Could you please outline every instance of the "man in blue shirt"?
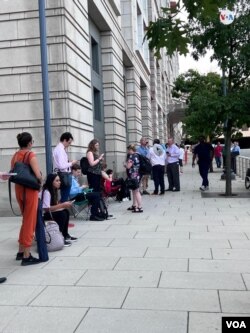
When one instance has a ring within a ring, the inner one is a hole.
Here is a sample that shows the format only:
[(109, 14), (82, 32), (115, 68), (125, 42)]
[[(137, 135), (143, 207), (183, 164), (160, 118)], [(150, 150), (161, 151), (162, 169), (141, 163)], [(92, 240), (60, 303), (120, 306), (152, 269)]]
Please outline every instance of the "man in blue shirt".
[[(148, 144), (148, 140), (144, 137), (142, 137), (140, 141), (140, 145), (137, 149), (137, 153), (141, 155), (146, 157), (148, 153), (149, 149)], [(149, 175), (143, 175), (142, 179), (140, 184), (142, 188), (141, 193), (141, 194), (145, 195), (149, 195), (150, 194), (147, 190), (148, 184)]]
[(105, 219), (101, 217), (100, 218), (99, 213), (101, 194), (98, 192), (87, 192), (83, 191), (85, 190), (87, 186), (85, 185), (80, 186), (78, 179), (81, 174), (81, 169), (80, 165), (76, 164), (74, 164), (71, 169), (72, 171), (72, 183), (70, 191), (70, 200), (75, 200), (76, 202), (80, 202), (85, 200), (87, 199), (91, 205), (91, 213), (90, 220), (93, 221), (102, 221)]

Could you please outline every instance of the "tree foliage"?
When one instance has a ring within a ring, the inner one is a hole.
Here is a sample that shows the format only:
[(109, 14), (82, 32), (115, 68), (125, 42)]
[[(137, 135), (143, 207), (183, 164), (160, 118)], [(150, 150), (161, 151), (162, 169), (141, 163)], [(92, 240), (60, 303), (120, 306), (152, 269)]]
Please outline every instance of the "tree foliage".
[(205, 75), (200, 74), (197, 71), (191, 70), (181, 75), (176, 79), (172, 92), (173, 97), (187, 100), (186, 101), (187, 107), (183, 121), (185, 133), (195, 140), (201, 135), (208, 137), (213, 139), (223, 134), (226, 117), (234, 118), (231, 114), (237, 113), (239, 114), (232, 125), (232, 132), (237, 132), (242, 125), (250, 121), (249, 117), (246, 116), (245, 111), (249, 110), (249, 99), (250, 92), (245, 89), (236, 93), (231, 93), (228, 97), (223, 96), (221, 78), (218, 73), (209, 73)]
[[(163, 15), (154, 22), (150, 22), (146, 35), (148, 40), (150, 49), (153, 50), (157, 57), (161, 57), (162, 52), (166, 52), (169, 56), (173, 56), (175, 52), (186, 55), (189, 51), (189, 45), (193, 49), (192, 54), (193, 58), (197, 61), (206, 54), (208, 50), (212, 50), (211, 60), (216, 60), (223, 73), (223, 93), (218, 93), (209, 90), (203, 91), (201, 90), (190, 98), (189, 113), (189, 119), (192, 124), (200, 117), (203, 109), (203, 116), (207, 118), (208, 114), (212, 114), (216, 117), (219, 115), (217, 124), (214, 125), (216, 129), (224, 121), (224, 131), (227, 155), (226, 166), (226, 194), (231, 195), (230, 168), (230, 143), (231, 137), (235, 129), (243, 125), (244, 123), (250, 125), (250, 102), (249, 104), (250, 86), (249, 82), (250, 74), (250, 0), (178, 0), (175, 8), (163, 8)], [(226, 8), (234, 12), (235, 16), (233, 23), (229, 25), (225, 25), (220, 22), (219, 15), (221, 9)], [(187, 14), (187, 20), (182, 20), (180, 14), (184, 10)], [(206, 127), (209, 127), (211, 118), (208, 117)]]

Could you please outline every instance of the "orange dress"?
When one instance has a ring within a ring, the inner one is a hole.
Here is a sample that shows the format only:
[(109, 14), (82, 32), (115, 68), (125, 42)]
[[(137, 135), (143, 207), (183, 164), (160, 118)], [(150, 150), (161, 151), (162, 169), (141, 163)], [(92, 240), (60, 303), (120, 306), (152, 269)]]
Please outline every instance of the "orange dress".
[[(21, 185), (15, 184), (15, 190), (16, 198), (23, 216), (22, 223), (19, 235), (19, 244), (26, 248), (31, 246), (33, 239), (36, 225), (37, 217), (38, 199), (38, 195), (39, 191), (25, 187)], [(15, 162), (22, 162), (25, 154), (29, 151), (29, 156), (25, 158), (25, 163), (29, 164), (31, 159), (35, 156), (35, 153), (27, 149), (23, 150), (20, 150), (13, 155), (11, 162), (11, 168), (13, 168)]]

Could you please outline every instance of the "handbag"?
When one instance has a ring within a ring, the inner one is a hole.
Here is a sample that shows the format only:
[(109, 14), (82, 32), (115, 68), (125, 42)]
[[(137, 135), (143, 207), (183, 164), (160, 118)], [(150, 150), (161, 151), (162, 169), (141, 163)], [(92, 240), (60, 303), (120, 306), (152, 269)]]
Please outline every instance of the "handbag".
[(57, 172), (57, 173), (60, 179), (61, 183), (61, 187), (71, 187), (72, 183), (72, 175), (68, 172), (63, 172), (57, 169), (54, 170)]
[(126, 187), (129, 189), (134, 190), (138, 188), (139, 188), (139, 183), (137, 179), (133, 178), (127, 178), (125, 182), (126, 183)]
[(49, 252), (57, 251), (61, 250), (64, 246), (64, 238), (61, 232), (60, 232), (58, 224), (54, 221), (46, 221), (45, 224), (45, 233), (47, 248)]
[(12, 182), (16, 184), (22, 185), (22, 186), (36, 190), (39, 190), (41, 185), (39, 181), (36, 177), (30, 165), (26, 163), (25, 164), (26, 155), (27, 157), (30, 153), (30, 152), (26, 152), (24, 156), (22, 162), (17, 162), (15, 163), (13, 169), (9, 172), (13, 173), (17, 173), (9, 178), (9, 182)]

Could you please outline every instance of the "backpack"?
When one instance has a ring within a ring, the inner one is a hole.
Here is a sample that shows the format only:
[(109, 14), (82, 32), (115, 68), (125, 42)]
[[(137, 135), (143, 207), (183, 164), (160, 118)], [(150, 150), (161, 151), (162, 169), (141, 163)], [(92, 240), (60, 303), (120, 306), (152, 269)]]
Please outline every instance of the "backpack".
[(88, 161), (87, 157), (82, 157), (80, 161), (80, 165), (81, 169), (83, 175), (86, 175), (89, 167), (90, 167), (90, 165)]
[(105, 219), (108, 219), (108, 212), (107, 207), (103, 199), (101, 198), (99, 202), (99, 212), (98, 216), (99, 216)]
[(147, 175), (151, 174), (152, 168), (152, 166), (149, 159), (145, 156), (138, 154), (140, 163), (139, 172), (142, 175)]

